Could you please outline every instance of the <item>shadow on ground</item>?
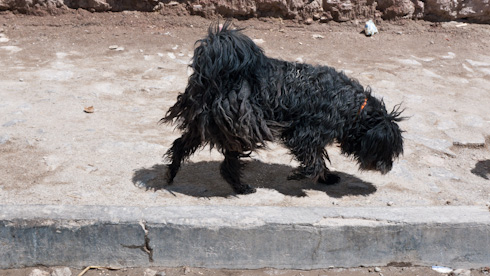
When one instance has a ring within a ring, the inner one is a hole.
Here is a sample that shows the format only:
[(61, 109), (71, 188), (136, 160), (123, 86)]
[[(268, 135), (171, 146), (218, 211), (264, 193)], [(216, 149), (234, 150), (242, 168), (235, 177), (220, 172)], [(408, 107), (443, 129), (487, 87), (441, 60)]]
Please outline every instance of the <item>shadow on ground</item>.
[[(305, 191), (310, 190), (322, 191), (335, 198), (339, 198), (351, 195), (360, 195), (365, 196), (376, 192), (376, 188), (372, 183), (366, 182), (352, 175), (339, 172), (334, 172), (341, 177), (341, 182), (334, 185), (327, 185), (314, 183), (307, 179), (298, 181), (286, 179), (293, 167), (280, 164), (268, 164), (254, 160), (246, 163), (243, 171), (243, 181), (257, 188), (264, 188), (276, 190), (284, 195), (298, 197), (303, 197), (307, 195)], [(214, 161), (209, 162), (204, 162), (188, 163), (184, 164), (171, 185), (166, 185), (166, 165), (161, 164), (157, 164), (149, 168), (142, 168), (135, 171), (131, 180), (137, 187), (148, 190), (159, 190), (164, 189), (172, 193), (180, 193), (196, 197), (226, 197), (235, 195), (232, 189), (221, 177), (219, 173), (219, 168), (220, 162)]]
[(484, 160), (476, 163), (475, 168), (472, 169), (471, 172), (476, 175), (488, 180), (489, 180), (490, 172), (490, 160)]

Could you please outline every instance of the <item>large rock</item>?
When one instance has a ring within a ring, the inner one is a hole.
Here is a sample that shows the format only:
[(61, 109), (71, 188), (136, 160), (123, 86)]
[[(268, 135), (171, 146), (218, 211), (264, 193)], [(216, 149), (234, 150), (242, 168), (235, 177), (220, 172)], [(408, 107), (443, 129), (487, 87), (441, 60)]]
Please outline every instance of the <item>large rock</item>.
[(461, 19), (465, 19), (476, 22), (486, 23), (490, 23), (490, 4), (488, 0), (466, 0), (468, 1), (460, 0), (426, 0), (425, 3), (424, 14), (424, 18), (431, 20), (441, 21)]
[(490, 23), (490, 4), (488, 0), (236, 0), (232, 1), (220, 0), (180, 0), (176, 1), (162, 0), (126, 0), (122, 1), (114, 0), (0, 0), (0, 10), (14, 10), (22, 13), (35, 14), (49, 13), (54, 14), (69, 9), (76, 9), (80, 8), (95, 12), (132, 10), (143, 11), (154, 11), (159, 10), (165, 14), (174, 11), (180, 11), (175, 14), (185, 14), (189, 13), (209, 17), (220, 15), (226, 17), (248, 18), (255, 17), (279, 17), (289, 19), (298, 19), (303, 20), (310, 18), (324, 22), (331, 20), (339, 22), (357, 19), (370, 19), (379, 17), (389, 20), (400, 18), (423, 19), (436, 21), (465, 20), (481, 23)]
[(327, 15), (337, 22), (348, 21), (353, 19), (364, 18), (374, 18), (376, 13), (376, 4), (375, 0), (352, 0), (354, 1), (346, 0), (323, 0), (323, 8), (327, 13)]
[(66, 7), (63, 2), (63, 0), (0, 0), (0, 10), (12, 10), (17, 11), (21, 13), (41, 15), (48, 13), (52, 14), (56, 14), (61, 12), (66, 9)]

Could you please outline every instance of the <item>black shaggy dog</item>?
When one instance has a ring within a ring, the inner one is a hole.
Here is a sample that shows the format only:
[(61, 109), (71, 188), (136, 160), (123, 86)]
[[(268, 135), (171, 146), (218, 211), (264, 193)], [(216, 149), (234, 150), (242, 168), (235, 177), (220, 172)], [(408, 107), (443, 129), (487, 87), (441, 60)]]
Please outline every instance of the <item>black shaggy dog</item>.
[(161, 121), (167, 123), (176, 123), (183, 132), (182, 136), (174, 141), (166, 156), (171, 162), (168, 167), (167, 180), (170, 185), (179, 170), (182, 161), (187, 159), (200, 148), (208, 144), (217, 149), (225, 156), (220, 168), (221, 175), (238, 194), (254, 193), (256, 189), (240, 181), (242, 163), (240, 159), (265, 146), (266, 142), (281, 141), (302, 164), (287, 179), (310, 178), (321, 183), (332, 184), (339, 181), (339, 177), (329, 171), (324, 159), (329, 160), (325, 147), (335, 142), (339, 143), (343, 153), (354, 157), (362, 170), (376, 170), (384, 174), (391, 170), (393, 160), (403, 152), (402, 132), (396, 122), (401, 121), (399, 107), (394, 108), (391, 114), (387, 112), (383, 101), (372, 96), (369, 88), (365, 89), (356, 81), (328, 66), (315, 66), (269, 58), (263, 54), (263, 50), (239, 30), (231, 29), (231, 21), (226, 21), (223, 26), (215, 24), (210, 26), (206, 37), (196, 42), (192, 65), (193, 73), (189, 78), (185, 92), (179, 95), (176, 102)]

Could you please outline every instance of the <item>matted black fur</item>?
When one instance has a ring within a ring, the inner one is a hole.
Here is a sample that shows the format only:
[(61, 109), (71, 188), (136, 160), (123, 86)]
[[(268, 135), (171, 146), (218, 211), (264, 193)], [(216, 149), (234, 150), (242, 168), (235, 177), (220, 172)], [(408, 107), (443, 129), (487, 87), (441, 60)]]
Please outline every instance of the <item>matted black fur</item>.
[(205, 38), (197, 41), (191, 66), (193, 70), (184, 93), (179, 94), (177, 101), (168, 111), (162, 122), (175, 123), (183, 133), (181, 137), (175, 140), (166, 155), (170, 162), (167, 175), (169, 185), (173, 181), (183, 161), (190, 157), (197, 150), (206, 145), (217, 148), (225, 157), (220, 169), (223, 177), (238, 194), (254, 193), (255, 189), (240, 180), (241, 166), (240, 158), (247, 156), (252, 152), (265, 146), (267, 142), (279, 141), (285, 145), (302, 165), (287, 179), (310, 178), (321, 183), (332, 184), (339, 181), (339, 177), (331, 173), (324, 162), (329, 157), (324, 147), (337, 141), (343, 153), (354, 157), (361, 170), (377, 170), (384, 174), (391, 170), (393, 161), (403, 152), (402, 132), (396, 122), (402, 120), (398, 106), (388, 113), (382, 100), (373, 97), (369, 88), (365, 89), (356, 81), (328, 66), (316, 66), (268, 58), (256, 44), (239, 30), (231, 28), (231, 21), (226, 21), (222, 26), (215, 24), (211, 25)]

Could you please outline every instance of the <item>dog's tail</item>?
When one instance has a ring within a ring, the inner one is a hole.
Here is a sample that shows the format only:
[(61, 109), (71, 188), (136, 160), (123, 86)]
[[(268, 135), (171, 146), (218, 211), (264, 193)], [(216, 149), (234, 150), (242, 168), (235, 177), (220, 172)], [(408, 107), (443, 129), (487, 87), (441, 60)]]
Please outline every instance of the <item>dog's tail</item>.
[(177, 120), (179, 129), (190, 131), (199, 131), (203, 140), (219, 147), (240, 152), (252, 150), (264, 144), (264, 142), (273, 140), (272, 132), (267, 125), (265, 116), (261, 106), (268, 99), (261, 98), (260, 82), (266, 74), (267, 66), (267, 58), (260, 47), (238, 29), (231, 29), (231, 21), (226, 21), (223, 25), (213, 24), (209, 27), (207, 37), (197, 41), (191, 66), (193, 70), (184, 93), (179, 95), (176, 104), (170, 108), (162, 122), (173, 122)]

